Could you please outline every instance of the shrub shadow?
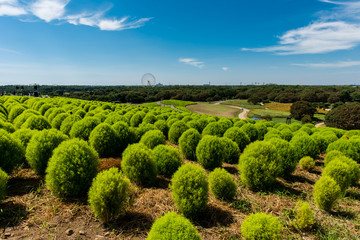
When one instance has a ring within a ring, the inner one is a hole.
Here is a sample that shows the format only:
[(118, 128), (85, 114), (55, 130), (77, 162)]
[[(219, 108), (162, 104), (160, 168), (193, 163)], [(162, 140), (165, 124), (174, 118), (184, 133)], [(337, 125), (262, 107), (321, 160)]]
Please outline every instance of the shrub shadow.
[(9, 202), (5, 202), (0, 204), (0, 228), (3, 228), (16, 226), (20, 224), (24, 219), (27, 219), (28, 215), (29, 214), (24, 205), (10, 201)]
[(305, 182), (310, 184), (314, 184), (314, 181), (311, 180), (305, 177), (296, 175), (292, 175), (288, 176), (284, 176), (283, 179), (289, 182), (293, 183), (298, 182), (305, 183)]
[(157, 176), (157, 180), (155, 185), (153, 186), (156, 188), (164, 189), (168, 189), (169, 187), (170, 182), (171, 184), (171, 179), (163, 176)]
[(43, 178), (39, 176), (35, 176), (33, 177), (26, 177), (28, 178), (20, 177), (14, 177), (10, 178), (8, 182), (8, 186), (7, 195), (10, 196), (22, 196), (42, 186), (43, 184)]
[(348, 190), (346, 193), (346, 197), (348, 197), (354, 200), (356, 200), (360, 201), (360, 192), (357, 192), (353, 190)]
[(240, 171), (234, 166), (228, 165), (227, 166), (223, 166), (224, 169), (231, 174), (236, 174)]
[(110, 230), (115, 230), (119, 232), (135, 233), (134, 232), (135, 229), (137, 233), (147, 233), (150, 229), (154, 221), (154, 220), (151, 215), (145, 213), (130, 211), (132, 212), (128, 212), (123, 216), (113, 221), (106, 224), (105, 227), (109, 229)]
[(267, 193), (274, 193), (272, 194), (282, 195), (290, 197), (295, 196), (293, 195), (299, 196), (303, 194), (305, 194), (301, 191), (297, 190), (285, 185), (282, 183), (278, 181), (272, 188), (268, 189)]
[(192, 219), (194, 223), (203, 227), (204, 228), (209, 228), (217, 226), (228, 226), (235, 221), (232, 215), (229, 211), (210, 205), (198, 216)]
[(334, 212), (335, 211), (331, 211), (330, 214), (335, 217), (340, 218), (345, 218), (350, 219), (350, 220), (355, 218), (355, 214), (351, 212), (346, 211), (342, 211), (341, 210)]

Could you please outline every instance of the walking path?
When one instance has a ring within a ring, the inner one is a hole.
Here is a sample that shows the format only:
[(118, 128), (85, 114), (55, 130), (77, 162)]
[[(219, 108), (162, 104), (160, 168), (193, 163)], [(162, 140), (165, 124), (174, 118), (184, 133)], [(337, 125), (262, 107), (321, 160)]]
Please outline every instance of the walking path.
[(183, 110), (177, 108), (173, 105), (166, 105), (164, 104), (160, 101), (158, 101), (157, 104), (161, 106), (170, 107), (181, 112), (183, 112)]

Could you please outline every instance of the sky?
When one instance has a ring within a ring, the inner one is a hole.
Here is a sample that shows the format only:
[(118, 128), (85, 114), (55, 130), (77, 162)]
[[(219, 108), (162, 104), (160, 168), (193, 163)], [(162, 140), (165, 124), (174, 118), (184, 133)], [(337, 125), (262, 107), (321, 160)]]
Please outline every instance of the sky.
[(0, 0), (0, 85), (18, 84), (63, 85), (141, 85), (142, 74), (151, 73), (156, 77), (156, 83), (167, 85), (201, 85), (210, 83), (214, 85), (279, 84), (322, 85), (360, 85), (360, 0), (333, 1), (329, 0), (224, 0), (220, 1), (188, 0), (177, 1), (159, 0), (95, 0)]

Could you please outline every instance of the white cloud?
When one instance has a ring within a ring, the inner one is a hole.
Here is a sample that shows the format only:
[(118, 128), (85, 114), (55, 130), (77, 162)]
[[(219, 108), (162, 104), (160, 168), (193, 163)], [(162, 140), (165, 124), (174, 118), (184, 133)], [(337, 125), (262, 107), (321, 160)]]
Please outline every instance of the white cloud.
[(204, 62), (198, 61), (197, 59), (191, 58), (179, 58), (179, 62), (187, 64), (201, 69), (202, 68), (205, 66)]
[(273, 52), (280, 55), (303, 54), (311, 54), (326, 53), (341, 50), (347, 50), (355, 47), (360, 44), (360, 17), (360, 1), (342, 2), (341, 3), (327, 0), (320, 0), (320, 1), (333, 4), (342, 5), (331, 13), (327, 13), (321, 16), (319, 20), (312, 23), (307, 26), (288, 31), (278, 38), (280, 39), (278, 45), (260, 48), (242, 48), (242, 51), (267, 52)]
[(228, 71), (230, 69), (227, 67), (222, 67), (223, 72), (224, 71)]
[(30, 5), (30, 9), (33, 14), (39, 18), (47, 22), (49, 22), (57, 19), (61, 19), (65, 13), (65, 9), (66, 5), (71, 1), (69, 0), (38, 0), (36, 1)]
[(338, 61), (340, 62), (328, 63), (311, 63), (297, 64), (293, 64), (291, 65), (298, 66), (306, 67), (321, 68), (342, 68), (349, 67), (360, 66), (360, 61)]
[(18, 16), (27, 14), (27, 13), (24, 8), (20, 6), (17, 0), (0, 0), (0, 16)]
[(71, 0), (37, 0), (29, 2), (30, 1), (21, 1), (21, 5), (17, 0), (0, 0), (0, 16), (18, 16), (23, 15), (34, 16), (47, 22), (51, 22), (56, 20), (62, 22), (66, 21), (67, 22), (74, 25), (84, 25), (93, 27), (97, 27), (101, 30), (118, 31), (142, 27), (145, 23), (152, 18), (143, 18), (131, 20), (129, 17), (124, 17), (119, 19), (115, 18), (106, 18), (105, 15), (109, 9), (90, 13), (84, 11), (73, 15), (68, 14), (66, 8)]

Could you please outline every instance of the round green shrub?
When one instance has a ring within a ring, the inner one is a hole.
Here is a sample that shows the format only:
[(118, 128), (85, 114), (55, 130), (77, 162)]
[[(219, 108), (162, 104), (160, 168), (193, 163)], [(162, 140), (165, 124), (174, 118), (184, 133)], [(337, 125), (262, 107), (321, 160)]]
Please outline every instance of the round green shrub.
[(199, 128), (199, 133), (202, 133), (203, 129), (207, 126), (208, 122), (206, 118), (201, 118), (197, 120), (196, 120), (198, 128)]
[(45, 117), (38, 115), (34, 115), (32, 116), (31, 116), (26, 120), (24, 124), (22, 124), (21, 128), (27, 128), (33, 130), (40, 130), (40, 131), (44, 129), (50, 129), (51, 127), (50, 123), (48, 121)]
[(8, 177), (7, 173), (5, 172), (0, 168), (0, 201), (5, 199), (6, 191), (7, 187)]
[(13, 107), (12, 107), (10, 111), (8, 116), (8, 120), (11, 122), (13, 122), (15, 118), (19, 116), (22, 112), (26, 110), (26, 108), (21, 105), (17, 105)]
[(241, 128), (249, 137), (251, 142), (253, 142), (257, 140), (258, 138), (258, 133), (259, 135), (257, 128), (253, 125), (255, 124), (248, 123), (244, 124)]
[(166, 140), (164, 134), (159, 130), (149, 130), (151, 131), (147, 131), (142, 137), (141, 136), (140, 143), (142, 143), (149, 148), (152, 149), (161, 144), (165, 144)]
[(11, 173), (15, 166), (22, 163), (24, 161), (25, 157), (25, 152), (24, 148), (18, 140), (13, 137), (8, 133), (4, 130), (0, 129), (0, 168), (6, 172), (6, 173), (11, 174)]
[(146, 123), (153, 124), (155, 123), (157, 119), (155, 115), (151, 113), (149, 113), (143, 118), (143, 122)]
[(344, 163), (348, 164), (350, 171), (350, 179), (351, 185), (356, 185), (357, 183), (360, 179), (360, 168), (358, 164), (353, 160), (343, 155), (339, 152), (342, 155), (335, 155), (335, 153), (339, 151), (335, 150), (334, 151), (330, 151), (328, 154), (335, 152), (329, 157), (336, 156), (335, 158), (329, 159), (330, 158), (326, 159), (326, 158), (324, 159), (328, 161), (326, 162), (325, 160), (325, 169), (330, 162), (334, 160), (343, 162)]
[(224, 169), (220, 168), (216, 168), (215, 170), (210, 173), (208, 178), (209, 182), (209, 186), (210, 190), (215, 197), (222, 200), (232, 200), (236, 195), (237, 186), (230, 173), (229, 173)]
[(154, 123), (154, 124), (156, 128), (163, 132), (164, 136), (168, 136), (168, 131), (169, 129), (167, 125), (165, 120), (159, 120)]
[(224, 134), (224, 137), (228, 138), (235, 142), (238, 146), (240, 151), (243, 152), (245, 148), (249, 143), (250, 145), (250, 139), (246, 133), (241, 129), (238, 127), (232, 127), (228, 129), (227, 130)]
[(316, 204), (319, 208), (324, 210), (326, 211), (330, 211), (334, 205), (337, 199), (341, 196), (342, 192), (340, 187), (333, 178), (327, 176), (323, 176), (315, 183), (313, 191), (313, 196)]
[(301, 169), (308, 171), (312, 171), (315, 167), (315, 163), (314, 159), (308, 156), (301, 158), (299, 162), (299, 165)]
[(2, 129), (8, 132), (9, 133), (13, 133), (15, 130), (14, 126), (11, 123), (0, 120), (0, 129)]
[(227, 129), (221, 123), (217, 122), (211, 122), (203, 129), (202, 134), (203, 136), (208, 135), (217, 136), (221, 138)]
[(33, 115), (39, 115), (39, 113), (33, 110), (29, 109), (28, 109), (24, 111), (17, 117), (16, 118), (13, 123), (13, 124), (16, 129), (20, 129), (22, 125), (26, 122), (27, 119)]
[(342, 139), (338, 139), (337, 141), (330, 143), (326, 151), (327, 152), (329, 152), (333, 150), (337, 150), (341, 152), (346, 156), (358, 162), (360, 162), (360, 152), (356, 147), (350, 140)]
[(293, 132), (288, 128), (285, 128), (281, 130), (280, 133), (281, 137), (287, 141), (290, 141), (291, 140), (293, 136)]
[(315, 159), (319, 151), (315, 141), (309, 136), (305, 135), (302, 136), (295, 136), (291, 139), (290, 143), (293, 144), (294, 147), (296, 152), (299, 159), (306, 156), (309, 156)]
[(311, 229), (315, 222), (314, 214), (308, 202), (298, 201), (295, 208), (295, 219), (294, 223), (295, 227), (302, 230), (307, 229)]
[(192, 128), (190, 128), (183, 133), (179, 139), (179, 146), (180, 150), (187, 160), (196, 160), (196, 148), (201, 139), (201, 135), (196, 129)]
[(55, 194), (64, 197), (79, 197), (84, 196), (87, 194), (93, 179), (96, 176), (98, 168), (100, 164), (97, 152), (84, 141), (79, 139), (72, 139), (63, 142), (54, 150), (53, 155), (50, 159), (46, 171), (46, 178), (45, 178), (47, 187)]
[(60, 130), (60, 128), (62, 124), (62, 123), (66, 118), (70, 116), (68, 113), (61, 113), (59, 114), (52, 120), (51, 125), (53, 128)]
[(151, 150), (144, 145), (140, 143), (130, 145), (124, 150), (121, 164), (121, 168), (124, 173), (130, 180), (143, 185), (152, 185), (156, 180), (157, 172), (157, 168), (155, 163), (153, 159)]
[(240, 152), (240, 150), (238, 146), (235, 142), (228, 138), (224, 137), (223, 137), (219, 139), (222, 143), (224, 151), (223, 149), (223, 152), (224, 156), (223, 157), (223, 161), (230, 164), (237, 164), (239, 160)]
[(252, 214), (245, 218), (241, 226), (241, 231), (242, 235), (245, 240), (269, 240), (282, 239), (281, 230), (282, 230), (282, 226), (279, 220), (275, 217), (271, 215), (260, 212), (258, 213)]
[(178, 141), (181, 136), (188, 128), (186, 124), (182, 121), (181, 120), (172, 124), (169, 130), (169, 134), (168, 138), (170, 142), (174, 144), (178, 144)]
[(121, 173), (118, 169), (113, 167), (107, 170), (101, 172), (95, 177), (89, 190), (88, 197), (89, 204), (95, 215), (98, 218), (105, 222), (108, 222), (115, 219), (124, 213), (129, 205), (130, 197), (130, 180)]
[(48, 104), (43, 104), (40, 108), (39, 110), (40, 114), (44, 116), (47, 111), (52, 108), (52, 105)]
[(89, 138), (89, 142), (90, 146), (94, 148), (98, 153), (100, 157), (108, 157), (115, 156), (119, 153), (118, 140), (118, 136), (112, 126), (106, 123), (101, 123), (95, 127), (90, 134)]
[(278, 152), (279, 157), (277, 161), (277, 165), (279, 166), (280, 171), (279, 175), (282, 176), (287, 176), (291, 175), (294, 171), (297, 165), (298, 161), (297, 153), (296, 153), (295, 149), (292, 144), (285, 140), (276, 138), (275, 138), (268, 140), (268, 141), (275, 146)]
[(193, 164), (184, 164), (175, 172), (172, 178), (171, 188), (172, 192), (172, 197), (177, 207), (181, 213), (188, 217), (196, 216), (204, 210), (207, 205), (208, 199), (208, 183), (206, 175), (204, 170), (200, 166)]
[(51, 129), (49, 130), (45, 130), (35, 133), (34, 135), (30, 140), (27, 147), (25, 156), (27, 161), (31, 167), (38, 174), (43, 175), (47, 167), (49, 159), (51, 158), (54, 149), (57, 148), (60, 143), (68, 139), (68, 137), (64, 134), (58, 130)]
[(340, 158), (338, 157), (346, 156), (343, 153), (338, 150), (331, 150), (333, 151), (329, 151), (326, 155), (324, 159), (324, 165), (327, 166), (327, 164), (331, 162), (331, 161)]
[(137, 138), (136, 142), (138, 142), (145, 133), (151, 130), (159, 130), (154, 126), (156, 125), (145, 123), (141, 123), (138, 128), (134, 128), (138, 130), (136, 132), (137, 136), (136, 134), (136, 140)]
[(199, 142), (196, 148), (196, 156), (199, 163), (203, 165), (206, 169), (214, 169), (218, 167), (221, 167), (223, 160), (224, 162), (225, 152), (224, 145), (222, 142), (221, 138), (220, 138), (216, 136), (206, 135)]
[(153, 149), (153, 158), (156, 164), (158, 171), (159, 174), (170, 177), (174, 174), (183, 163), (183, 160), (181, 159), (179, 151), (175, 148), (171, 146), (163, 145), (159, 145)]
[(350, 177), (351, 173), (349, 165), (339, 160), (334, 160), (327, 164), (322, 173), (322, 176), (327, 176), (333, 178), (340, 187), (342, 192), (345, 192), (348, 187), (349, 187), (351, 183), (351, 179)]
[(70, 131), (75, 122), (80, 121), (82, 118), (76, 115), (71, 115), (69, 116), (63, 120), (60, 127), (60, 131), (67, 135), (70, 135)]
[(133, 115), (130, 120), (130, 126), (134, 127), (138, 127), (140, 124), (141, 123), (142, 123), (143, 118), (142, 114), (138, 113), (137, 113)]
[(45, 116), (48, 120), (51, 123), (56, 116), (62, 113), (65, 113), (64, 109), (60, 108), (54, 108), (50, 115), (45, 114)]
[(191, 240), (202, 240), (199, 234), (189, 220), (184, 217), (173, 212), (170, 212), (165, 214), (161, 217), (156, 220), (152, 226), (148, 235), (147, 240), (184, 240), (182, 239)]
[(34, 134), (38, 132), (37, 130), (33, 130), (25, 128), (26, 129), (19, 129), (15, 131), (12, 135), (15, 139), (19, 140), (22, 146), (23, 146), (25, 150), (30, 140)]
[(69, 133), (71, 138), (78, 138), (83, 140), (88, 141), (90, 134), (95, 127), (100, 124), (100, 120), (98, 118), (92, 117), (85, 117), (85, 118), (81, 120), (74, 123)]
[(266, 134), (268, 130), (265, 124), (260, 122), (256, 122), (258, 123), (254, 124), (255, 128), (256, 128), (258, 133), (258, 138), (256, 139), (260, 140), (263, 140), (265, 135)]
[(115, 112), (111, 113), (106, 117), (106, 118), (104, 122), (109, 124), (112, 125), (118, 122), (119, 121), (121, 121), (126, 122), (126, 118), (122, 115), (119, 114)]
[(252, 143), (245, 149), (243, 154), (240, 156), (239, 165), (239, 170), (241, 177), (242, 182), (251, 189), (255, 189), (260, 190), (272, 187), (276, 183), (276, 179), (282, 171), (281, 167), (277, 163), (279, 157), (278, 152), (275, 146), (269, 142), (261, 141), (257, 141)]
[(125, 122), (120, 121), (118, 122), (117, 122), (112, 126), (115, 131), (118, 137), (118, 147), (121, 153), (129, 144), (135, 143), (136, 137), (135, 133), (131, 132), (130, 128), (129, 127)]

